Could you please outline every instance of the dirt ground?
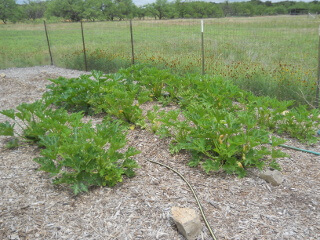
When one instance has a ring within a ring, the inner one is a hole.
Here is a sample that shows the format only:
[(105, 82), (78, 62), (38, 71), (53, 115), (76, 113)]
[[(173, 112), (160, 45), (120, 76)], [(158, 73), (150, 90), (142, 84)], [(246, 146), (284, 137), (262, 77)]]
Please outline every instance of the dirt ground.
[[(186, 184), (176, 174), (165, 168), (146, 161), (150, 159), (164, 163), (176, 169), (187, 178), (198, 194), (208, 220), (218, 239), (276, 239), (320, 239), (320, 156), (286, 149), (282, 149), (292, 157), (280, 159), (284, 181), (280, 186), (275, 187), (256, 176), (256, 171), (251, 171), (247, 177), (240, 179), (235, 176), (222, 173), (207, 175), (200, 169), (191, 169), (187, 164), (189, 156), (185, 154), (171, 155), (168, 150), (168, 140), (159, 138), (146, 130), (135, 129), (128, 134), (128, 143), (142, 152), (134, 157), (142, 168), (136, 170), (136, 177), (127, 179), (113, 188), (96, 188), (75, 198), (68, 189), (53, 185), (47, 173), (37, 171), (38, 165), (31, 160), (40, 154), (35, 146), (21, 146), (13, 150), (8, 150), (4, 146), (8, 138), (0, 136), (0, 239), (104, 239), (123, 240), (136, 239), (153, 240), (157, 239), (168, 240), (180, 240), (185, 239), (179, 234), (171, 216), (171, 206), (194, 208), (200, 215), (195, 199)], [(47, 79), (61, 76), (74, 77), (84, 73), (50, 66), (28, 68), (0, 70), (0, 110), (13, 108), (23, 102), (31, 102), (40, 98), (48, 83)], [(320, 145), (305, 146), (292, 139), (288, 139), (287, 145), (309, 149), (320, 152)], [(197, 239), (212, 239), (202, 220), (202, 232)], [(2, 114), (0, 122), (7, 120)]]

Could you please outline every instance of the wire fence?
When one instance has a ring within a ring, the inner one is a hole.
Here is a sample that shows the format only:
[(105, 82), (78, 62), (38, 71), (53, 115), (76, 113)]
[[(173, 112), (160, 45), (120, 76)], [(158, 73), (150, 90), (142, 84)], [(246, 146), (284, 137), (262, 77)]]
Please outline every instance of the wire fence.
[(307, 16), (278, 16), (272, 17), (238, 18), (204, 19), (202, 28), (200, 19), (155, 20), (100, 22), (68, 23), (54, 23), (42, 25), (18, 25), (11, 28), (0, 29), (6, 33), (0, 37), (0, 43), (4, 42), (4, 46), (0, 48), (0, 52), (3, 57), (0, 61), (0, 68), (53, 64), (57, 66), (85, 70), (97, 69), (107, 72), (114, 72), (121, 68), (140, 63), (156, 66), (162, 68), (170, 68), (178, 72), (204, 73), (222, 76), (233, 81), (240, 86), (257, 94), (275, 96), (285, 100), (292, 99), (312, 103), (317, 103), (316, 94), (318, 86), (318, 20)]

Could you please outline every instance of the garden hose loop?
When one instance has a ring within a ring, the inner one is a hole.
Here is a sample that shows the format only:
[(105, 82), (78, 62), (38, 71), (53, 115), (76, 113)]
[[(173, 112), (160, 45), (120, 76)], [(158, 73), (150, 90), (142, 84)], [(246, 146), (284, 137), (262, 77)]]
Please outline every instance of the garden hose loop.
[(161, 166), (165, 167), (170, 170), (177, 174), (188, 186), (192, 192), (194, 197), (196, 201), (200, 211), (203, 219), (205, 223), (207, 228), (209, 230), (211, 237), (212, 235), (213, 240), (217, 240), (213, 231), (210, 225), (207, 220), (205, 215), (201, 204), (199, 200), (195, 191), (188, 181), (185, 179), (183, 175), (176, 170), (167, 165), (151, 160), (146, 160), (152, 163), (157, 164)]

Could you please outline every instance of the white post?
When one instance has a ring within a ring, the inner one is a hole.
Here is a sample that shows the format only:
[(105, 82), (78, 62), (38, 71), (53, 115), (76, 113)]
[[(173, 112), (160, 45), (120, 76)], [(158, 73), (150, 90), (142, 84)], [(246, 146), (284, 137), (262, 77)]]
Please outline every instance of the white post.
[(201, 45), (202, 61), (202, 75), (206, 74), (205, 73), (205, 67), (204, 52), (204, 22), (205, 21), (201, 20)]
[(201, 20), (201, 33), (205, 32), (204, 31), (204, 22), (205, 21)]

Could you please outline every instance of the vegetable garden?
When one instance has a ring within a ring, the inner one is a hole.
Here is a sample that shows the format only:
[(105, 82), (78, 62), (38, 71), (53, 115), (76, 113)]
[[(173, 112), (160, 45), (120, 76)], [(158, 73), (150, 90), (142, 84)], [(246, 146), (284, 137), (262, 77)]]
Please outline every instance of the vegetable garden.
[[(149, 129), (163, 138), (171, 138), (170, 148), (172, 154), (186, 149), (193, 155), (188, 164), (192, 167), (201, 166), (206, 173), (223, 169), (228, 173), (235, 173), (241, 177), (245, 176), (247, 168), (256, 167), (260, 169), (267, 167), (280, 169), (275, 159), (286, 156), (277, 147), (285, 141), (272, 135), (272, 133), (284, 134), (309, 143), (317, 142), (316, 132), (320, 125), (320, 112), (316, 109), (309, 111), (307, 107), (302, 105), (292, 109), (293, 101), (280, 101), (267, 97), (257, 97), (250, 93), (241, 90), (232, 84), (224, 82), (221, 78), (211, 78), (207, 76), (192, 75), (183, 77), (172, 74), (168, 71), (136, 65), (128, 69), (124, 69), (115, 74), (106, 75), (94, 70), (91, 75), (83, 75), (77, 79), (67, 79), (63, 78), (53, 79), (42, 99), (31, 104), (22, 103), (16, 110), (4, 110), (0, 113), (12, 119), (15, 123), (5, 122), (0, 124), (0, 135), (15, 137), (7, 143), (8, 148), (15, 148), (22, 140), (35, 143), (42, 148), (41, 157), (33, 159), (41, 165), (40, 169), (45, 171), (56, 177), (53, 183), (60, 184), (65, 183), (70, 184), (76, 194), (87, 190), (91, 186), (113, 186), (122, 180), (123, 175), (130, 177), (134, 176), (134, 168), (139, 167), (131, 157), (139, 153), (131, 147), (124, 152), (118, 152), (126, 145), (125, 132), (136, 127)], [(179, 108), (168, 112), (160, 111), (157, 107), (143, 115), (140, 105), (149, 101), (159, 101), (162, 105), (175, 104)], [(90, 123), (80, 121), (84, 114), (101, 114), (105, 115), (103, 123), (93, 128)], [(22, 129), (22, 134), (16, 133), (15, 124)]]
[[(320, 111), (312, 107), (315, 78), (314, 72), (315, 60), (314, 55), (304, 62), (283, 64), (279, 53), (279, 62), (256, 62), (253, 55), (234, 52), (229, 52), (229, 63), (224, 65), (215, 54), (208, 57), (209, 75), (199, 75), (200, 60), (194, 61), (193, 53), (185, 57), (174, 55), (169, 58), (162, 57), (166, 50), (155, 52), (151, 55), (136, 54), (138, 61), (147, 64), (136, 64), (128, 68), (120, 68), (131, 64), (128, 56), (122, 52), (123, 46), (119, 42), (120, 53), (111, 54), (106, 50), (93, 48), (88, 53), (89, 63), (93, 69), (97, 66), (111, 66), (114, 73), (107, 74), (97, 71), (75, 78), (52, 78), (44, 95), (31, 103), (21, 103), (16, 108), (0, 110), (1, 118), (8, 120), (0, 123), (1, 144), (6, 147), (0, 151), (1, 157), (33, 147), (36, 154), (31, 155), (39, 170), (44, 172), (36, 181), (53, 182), (53, 192), (76, 199), (90, 198), (101, 192), (109, 191), (104, 186), (112, 187), (110, 191), (122, 191), (123, 187), (129, 186), (146, 194), (152, 188), (158, 189), (158, 180), (149, 180), (156, 170), (145, 163), (156, 158), (132, 142), (139, 141), (139, 134), (147, 134), (149, 140), (160, 141), (163, 149), (154, 156), (166, 156), (165, 164), (183, 169), (184, 175), (192, 178), (201, 199), (205, 199), (205, 210), (211, 209), (209, 220), (220, 239), (236, 237), (252, 237), (251, 232), (243, 229), (253, 224), (255, 235), (262, 237), (281, 238), (294, 235), (305, 239), (316, 234), (317, 229), (306, 225), (318, 217), (316, 209), (318, 179), (316, 173), (318, 159), (297, 154), (281, 148), (287, 140), (305, 148), (318, 151), (320, 120)], [(270, 187), (254, 175), (255, 171), (268, 168), (280, 170), (285, 165), (283, 172), (290, 181), (277, 188)], [(147, 230), (140, 232), (132, 230), (118, 239), (167, 239), (173, 236)], [(83, 52), (80, 50), (62, 57), (73, 68), (83, 68)], [(107, 228), (99, 222), (99, 230), (92, 228), (94, 238), (103, 236), (108, 239), (116, 239), (115, 235), (107, 233), (118, 227)], [(271, 94), (265, 97), (257, 85), (268, 88), (271, 92), (277, 88), (280, 94), (282, 87), (289, 90), (277, 99)], [(163, 197), (170, 192), (170, 188), (180, 186), (167, 176), (171, 184), (162, 192)], [(141, 197), (147, 207), (156, 203), (148, 201), (155, 196)], [(295, 215), (298, 224), (290, 224), (286, 220)], [(299, 92), (300, 97), (290, 100), (290, 94)], [(135, 200), (135, 193), (128, 189), (128, 196)], [(104, 205), (118, 211), (111, 201)], [(245, 91), (242, 83), (247, 84), (252, 92)], [(4, 211), (10, 225), (11, 215)], [(182, 205), (191, 200), (178, 200)], [(69, 234), (66, 228), (60, 237)], [(120, 206), (124, 198), (113, 194), (119, 198)], [(240, 213), (241, 218), (237, 224), (235, 220)], [(314, 49), (309, 45), (305, 47), (308, 51)], [(244, 56), (250, 57), (245, 61), (240, 60)], [(173, 200), (168, 196), (167, 201), (171, 204)], [(20, 206), (22, 211), (30, 206)], [(279, 218), (281, 230), (276, 225)], [(60, 52), (56, 45), (52, 50)], [(69, 196), (68, 187), (74, 193)], [(204, 240), (210, 235), (204, 232)], [(241, 212), (246, 207), (247, 215)], [(248, 208), (244, 204), (241, 199), (245, 199)], [(134, 140), (127, 140), (135, 134)], [(313, 27), (310, 22), (308, 32)], [(259, 203), (251, 203), (250, 198)], [(280, 208), (282, 216), (277, 216)], [(238, 232), (230, 231), (230, 226)], [(299, 232), (300, 224), (304, 230)], [(224, 51), (219, 56), (228, 54)], [(178, 191), (186, 193), (183, 188)], [(261, 217), (255, 216), (258, 211)], [(153, 212), (158, 212), (159, 206)]]
[[(219, 239), (229, 239), (233, 237), (248, 239), (253, 234), (258, 237), (295, 236), (306, 238), (315, 237), (317, 213), (314, 209), (318, 196), (317, 181), (318, 158), (313, 155), (275, 147), (282, 142), (277, 136), (281, 135), (289, 145), (319, 151), (318, 145), (312, 145), (317, 139), (312, 127), (318, 127), (317, 110), (310, 112), (304, 107), (294, 108), (291, 103), (263, 97), (257, 97), (223, 81), (220, 77), (212, 78), (200, 75), (179, 76), (168, 71), (140, 66), (136, 66), (129, 69), (124, 69), (115, 74), (104, 74), (97, 72), (72, 79), (56, 78), (60, 75), (50, 75), (51, 84), (40, 100), (41, 93), (45, 91), (44, 83), (36, 76), (30, 74), (31, 69), (22, 69), (24, 76), (22, 81), (9, 77), (19, 69), (4, 71), (8, 76), (0, 79), (3, 90), (1, 110), (10, 105), (11, 110), (2, 110), (1, 119), (9, 121), (1, 123), (1, 132), (8, 136), (0, 136), (1, 151), (2, 193), (0, 203), (6, 203), (2, 208), (2, 230), (0, 234), (4, 238), (29, 236), (33, 238), (80, 238), (95, 239), (99, 238), (112, 239), (182, 239), (171, 222), (168, 210), (175, 205), (197, 207), (188, 189), (173, 173), (148, 161), (157, 161), (179, 170), (188, 180), (195, 189), (210, 223)], [(257, 168), (264, 167), (277, 168), (280, 164), (285, 180), (281, 186), (273, 187), (255, 175)], [(304, 132), (293, 132), (280, 126), (286, 121), (296, 130), (304, 126)], [(297, 142), (289, 135), (298, 137), (309, 146)], [(202, 234), (204, 239), (211, 238), (204, 228)], [(38, 67), (40, 76), (47, 79), (46, 74)], [(280, 150), (292, 157), (281, 157)], [(296, 219), (295, 223), (287, 222), (292, 216)], [(261, 103), (268, 104), (268, 108), (259, 107)], [(259, 161), (252, 153), (258, 154), (262, 157)], [(87, 194), (72, 195), (89, 190)], [(230, 149), (230, 155), (226, 154), (226, 149)], [(17, 104), (8, 104), (12, 100)], [(248, 138), (243, 134), (248, 131)], [(71, 186), (73, 194), (68, 191)], [(29, 87), (26, 83), (35, 85)]]

